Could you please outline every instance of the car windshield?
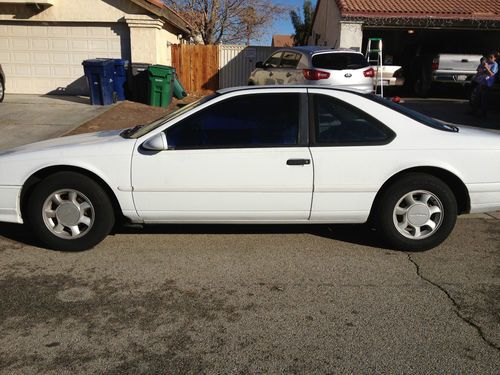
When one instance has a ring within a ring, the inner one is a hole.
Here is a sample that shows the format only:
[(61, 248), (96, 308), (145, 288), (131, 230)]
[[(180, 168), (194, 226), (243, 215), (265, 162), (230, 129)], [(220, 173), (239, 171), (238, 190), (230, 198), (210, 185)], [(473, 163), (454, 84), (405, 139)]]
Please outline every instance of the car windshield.
[(317, 54), (312, 57), (312, 64), (314, 68), (317, 68), (333, 70), (358, 69), (366, 67), (369, 65), (365, 58), (360, 53), (342, 52), (332, 52), (328, 53), (323, 53)]
[(455, 126), (448, 124), (436, 119), (432, 118), (414, 110), (408, 108), (400, 104), (395, 103), (390, 100), (381, 97), (373, 94), (367, 94), (366, 97), (371, 100), (383, 105), (396, 111), (416, 121), (425, 125), (439, 130), (453, 132), (459, 132), (459, 128)]
[(196, 101), (186, 105), (171, 113), (144, 126), (129, 129), (133, 131), (126, 133), (126, 138), (139, 138), (148, 133), (167, 122), (172, 120), (182, 115), (188, 111), (197, 107), (211, 100), (220, 94), (214, 93), (214, 94), (207, 96)]

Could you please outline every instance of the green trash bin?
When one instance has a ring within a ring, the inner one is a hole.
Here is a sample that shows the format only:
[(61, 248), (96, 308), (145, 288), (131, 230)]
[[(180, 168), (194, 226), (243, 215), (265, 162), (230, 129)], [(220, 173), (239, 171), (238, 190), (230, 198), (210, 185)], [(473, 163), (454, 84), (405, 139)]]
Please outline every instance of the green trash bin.
[(177, 99), (182, 99), (187, 96), (187, 94), (184, 88), (178, 79), (177, 75), (175, 75), (174, 81), (173, 92), (173, 96)]
[(167, 107), (171, 103), (172, 99), (175, 74), (175, 69), (172, 67), (160, 65), (153, 65), (148, 68), (149, 76), (149, 103), (151, 106), (162, 107)]

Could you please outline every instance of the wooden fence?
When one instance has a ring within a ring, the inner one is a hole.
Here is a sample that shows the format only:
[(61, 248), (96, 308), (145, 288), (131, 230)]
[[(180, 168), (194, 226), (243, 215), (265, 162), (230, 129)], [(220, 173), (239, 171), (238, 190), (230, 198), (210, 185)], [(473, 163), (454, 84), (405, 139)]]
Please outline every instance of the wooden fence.
[(193, 45), (181, 44), (172, 46), (172, 63), (182, 84), (187, 92), (191, 95), (205, 95), (219, 89), (219, 54), (217, 45)]
[(176, 70), (179, 78), (182, 84), (190, 95), (205, 95), (221, 88), (245, 85), (248, 83), (248, 78), (257, 61), (265, 61), (267, 58), (277, 48), (264, 46), (226, 45), (182, 45), (172, 45), (172, 63)]

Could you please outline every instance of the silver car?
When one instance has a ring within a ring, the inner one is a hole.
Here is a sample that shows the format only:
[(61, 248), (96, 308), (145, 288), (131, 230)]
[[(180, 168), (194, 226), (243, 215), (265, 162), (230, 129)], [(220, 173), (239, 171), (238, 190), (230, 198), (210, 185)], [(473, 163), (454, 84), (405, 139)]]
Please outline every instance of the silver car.
[(264, 62), (257, 62), (255, 70), (250, 74), (248, 85), (284, 85), (291, 84), (324, 85), (335, 87), (356, 89), (368, 93), (374, 92), (373, 81), (375, 73), (374, 69), (370, 67), (364, 56), (360, 53), (349, 49), (334, 49), (326, 47), (304, 46), (279, 49), (275, 52)]

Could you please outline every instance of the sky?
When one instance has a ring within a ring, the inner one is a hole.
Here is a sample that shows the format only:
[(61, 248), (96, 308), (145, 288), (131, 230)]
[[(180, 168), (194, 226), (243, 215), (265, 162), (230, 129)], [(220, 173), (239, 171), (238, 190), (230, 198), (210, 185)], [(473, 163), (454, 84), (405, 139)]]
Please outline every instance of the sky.
[[(261, 45), (271, 45), (272, 37), (273, 34), (293, 34), (294, 30), (288, 13), (286, 13), (279, 20), (275, 21), (271, 27), (265, 32), (260, 40), (255, 40), (250, 44)], [(302, 8), (303, 0), (273, 0), (274, 3), (286, 6), (293, 9)], [(313, 5), (316, 3), (313, 1)]]

